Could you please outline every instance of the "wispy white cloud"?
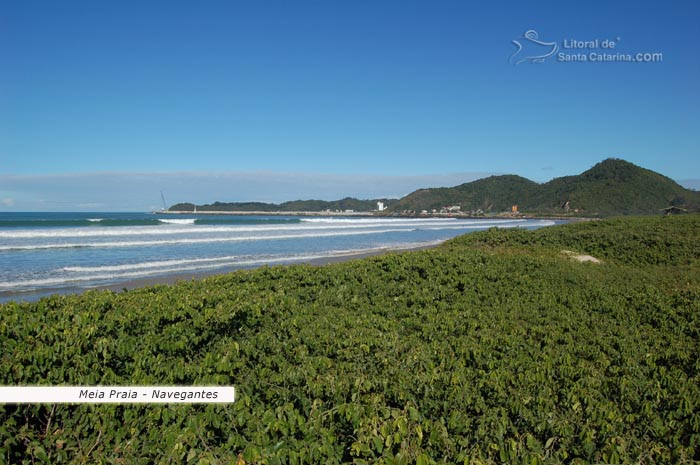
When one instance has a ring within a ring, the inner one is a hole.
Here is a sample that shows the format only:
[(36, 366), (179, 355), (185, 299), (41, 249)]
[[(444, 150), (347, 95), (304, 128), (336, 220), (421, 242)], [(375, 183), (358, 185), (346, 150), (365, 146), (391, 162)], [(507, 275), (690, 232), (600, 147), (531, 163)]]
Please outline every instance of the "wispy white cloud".
[(264, 171), (252, 172), (217, 172), (193, 171), (189, 172), (114, 172), (83, 173), (52, 175), (0, 175), (0, 185), (10, 193), (15, 201), (13, 205), (2, 205), (17, 211), (49, 210), (58, 211), (146, 211), (160, 209), (162, 205), (160, 195), (163, 190), (168, 206), (180, 202), (210, 203), (216, 201), (248, 201), (281, 202), (289, 200), (310, 199), (334, 200), (345, 197), (370, 198), (398, 198), (420, 188), (453, 186), (493, 174), (476, 172), (435, 175), (431, 174), (414, 176), (346, 175), (314, 173), (291, 173)]
[(0, 200), (0, 204), (4, 206), (5, 207), (13, 207), (15, 204), (15, 202), (13, 198), (7, 197)]

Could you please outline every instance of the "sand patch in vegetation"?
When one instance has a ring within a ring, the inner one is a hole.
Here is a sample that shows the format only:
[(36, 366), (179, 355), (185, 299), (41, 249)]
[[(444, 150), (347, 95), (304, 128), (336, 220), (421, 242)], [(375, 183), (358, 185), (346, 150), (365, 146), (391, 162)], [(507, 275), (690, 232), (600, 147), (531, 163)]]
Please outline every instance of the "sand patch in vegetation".
[(576, 260), (580, 262), (586, 262), (598, 264), (602, 263), (602, 261), (590, 255), (582, 254), (573, 251), (567, 250), (562, 250), (561, 253), (572, 259)]

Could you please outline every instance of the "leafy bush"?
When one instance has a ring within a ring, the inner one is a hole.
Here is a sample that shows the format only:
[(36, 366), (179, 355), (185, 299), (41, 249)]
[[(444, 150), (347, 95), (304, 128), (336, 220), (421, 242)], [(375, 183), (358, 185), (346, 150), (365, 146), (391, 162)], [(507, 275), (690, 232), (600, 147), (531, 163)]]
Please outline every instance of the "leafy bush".
[[(641, 218), (572, 224), (534, 231), (496, 230), (464, 236), (431, 250), (394, 254), (320, 267), (304, 265), (266, 268), (125, 292), (91, 291), (78, 296), (55, 296), (32, 303), (8, 303), (0, 307), (1, 384), (132, 385), (237, 385), (238, 402), (226, 405), (0, 405), (0, 463), (382, 463), (387, 464), (482, 463), (687, 463), (700, 460), (700, 273), (698, 265), (699, 216), (671, 218)], [(603, 258), (601, 266), (571, 261), (560, 253), (563, 247)]]

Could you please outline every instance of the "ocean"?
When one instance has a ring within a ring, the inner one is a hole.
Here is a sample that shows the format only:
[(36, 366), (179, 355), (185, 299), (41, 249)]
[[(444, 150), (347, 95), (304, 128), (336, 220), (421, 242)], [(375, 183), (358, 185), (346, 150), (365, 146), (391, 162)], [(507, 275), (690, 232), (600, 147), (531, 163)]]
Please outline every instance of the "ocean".
[(182, 275), (209, 274), (259, 266), (295, 263), (344, 256), (433, 245), (464, 233), (496, 227), (536, 228), (555, 224), (547, 220), (423, 218), (258, 216), (214, 215), (162, 215), (150, 213), (0, 213), (0, 303), (12, 300), (33, 300), (55, 293), (79, 292), (89, 288), (112, 286), (136, 280)]

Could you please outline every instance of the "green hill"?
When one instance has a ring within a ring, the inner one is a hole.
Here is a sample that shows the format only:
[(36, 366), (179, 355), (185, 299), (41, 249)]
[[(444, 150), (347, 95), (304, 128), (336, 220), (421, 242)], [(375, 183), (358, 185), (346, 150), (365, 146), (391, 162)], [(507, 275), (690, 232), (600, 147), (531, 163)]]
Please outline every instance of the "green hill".
[(697, 211), (700, 206), (700, 193), (684, 188), (668, 177), (620, 159), (606, 159), (580, 175), (557, 178), (542, 185), (515, 175), (494, 176), (450, 188), (421, 189), (410, 194), (392, 205), (391, 211), (411, 210), (416, 211), (438, 209), (445, 206), (459, 205), (462, 211), (472, 211), (480, 209), (486, 212), (499, 212), (509, 210), (512, 205), (518, 205), (521, 212), (530, 213), (559, 214), (568, 212), (591, 215), (651, 214), (671, 205)]
[(452, 205), (460, 205), (464, 209), (470, 210), (499, 211), (504, 210), (512, 205), (517, 204), (517, 200), (528, 198), (535, 194), (538, 184), (523, 177), (512, 175), (504, 175), (502, 176), (492, 176), (450, 188), (433, 188), (417, 190), (392, 205), (391, 210), (396, 211), (412, 210), (416, 211), (437, 209)]

